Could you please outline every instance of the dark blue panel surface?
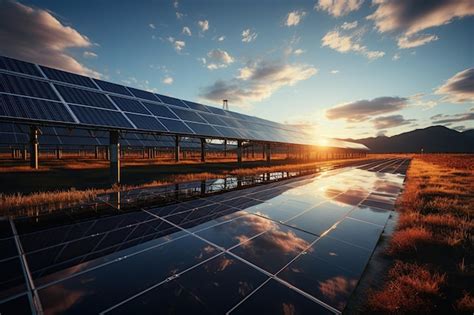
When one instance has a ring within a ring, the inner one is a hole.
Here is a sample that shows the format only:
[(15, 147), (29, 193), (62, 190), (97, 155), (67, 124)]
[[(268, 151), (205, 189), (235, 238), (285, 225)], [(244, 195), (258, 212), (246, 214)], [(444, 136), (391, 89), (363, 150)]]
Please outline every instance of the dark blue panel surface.
[(154, 115), (161, 117), (176, 119), (178, 119), (178, 117), (173, 113), (165, 106), (163, 105), (145, 102), (143, 102), (144, 106)]
[(116, 108), (105, 95), (101, 93), (97, 93), (81, 89), (69, 87), (61, 85), (55, 85), (58, 91), (62, 96), (66, 102), (70, 103), (86, 105), (95, 107), (111, 109), (116, 109)]
[(26, 78), (8, 74), (0, 73), (0, 92), (3, 92), (28, 96), (48, 99), (55, 100), (59, 100), (57, 96), (52, 88), (49, 83), (42, 81)]
[(34, 64), (27, 62), (14, 59), (6, 57), (0, 56), (0, 69), (3, 69), (15, 72), (31, 75), (39, 77), (43, 77), (39, 71)]
[(96, 79), (93, 79), (102, 90), (115, 93), (129, 96), (133, 96), (128, 90), (126, 87), (121, 85), (109, 82)]
[(133, 114), (127, 113), (129, 114), (126, 114), (133, 123), (139, 129), (153, 130), (160, 131), (167, 131), (165, 127), (154, 117), (152, 116), (148, 116)]
[(167, 104), (187, 108), (187, 106), (179, 99), (172, 97), (164, 95), (158, 94), (156, 94), (160, 99), (162, 102)]
[(76, 74), (64, 71), (43, 66), (40, 66), (45, 75), (50, 79), (62, 82), (83, 86), (96, 89), (96, 87), (91, 78)]
[(115, 111), (105, 110), (73, 105), (70, 105), (71, 109), (74, 113), (81, 123), (85, 124), (103, 126), (119, 127), (128, 128), (133, 128), (133, 127), (122, 114), (121, 112)]
[(172, 110), (177, 116), (183, 120), (195, 122), (205, 123), (207, 122), (196, 113), (196, 112), (188, 110), (173, 108)]
[(137, 113), (145, 114), (149, 115), (150, 114), (148, 110), (138, 101), (131, 99), (114, 96), (110, 96), (113, 102), (123, 111)]
[(174, 120), (163, 118), (159, 118), (159, 120), (162, 124), (166, 126), (167, 129), (171, 132), (181, 133), (186, 134), (193, 134), (193, 131), (188, 128), (184, 123), (178, 120)]
[(153, 93), (146, 91), (138, 89), (132, 88), (133, 87), (128, 87), (128, 90), (135, 96), (139, 98), (154, 101), (159, 101), (159, 100)]

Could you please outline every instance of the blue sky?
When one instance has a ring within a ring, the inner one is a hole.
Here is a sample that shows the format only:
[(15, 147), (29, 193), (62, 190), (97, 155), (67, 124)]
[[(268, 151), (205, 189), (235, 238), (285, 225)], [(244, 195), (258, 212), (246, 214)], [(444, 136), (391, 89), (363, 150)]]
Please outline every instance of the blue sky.
[(4, 44), (0, 51), (4, 54), (103, 78), (112, 81), (182, 98), (220, 106), (222, 98), (229, 98), (230, 109), (273, 120), (309, 126), (318, 134), (335, 137), (364, 137), (379, 134), (390, 135), (435, 124), (443, 124), (459, 130), (474, 128), (474, 46), (471, 34), (474, 29), (474, 4), (470, 1), (426, 1), (423, 6), (417, 7), (407, 0), (394, 2), (389, 0), (375, 3), (360, 0), (310, 1), (87, 1), (57, 1), (0, 2), (0, 9), (7, 15), (0, 24), (0, 38)]

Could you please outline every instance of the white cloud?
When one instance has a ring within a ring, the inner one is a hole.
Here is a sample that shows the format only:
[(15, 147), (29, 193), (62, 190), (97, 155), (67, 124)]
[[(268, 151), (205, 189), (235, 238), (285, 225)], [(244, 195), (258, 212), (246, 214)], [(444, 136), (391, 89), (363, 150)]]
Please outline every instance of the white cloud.
[(225, 40), (226, 37), (223, 35), (217, 38), (217, 40), (221, 42)]
[(152, 23), (150, 23), (149, 26), (151, 29), (156, 29), (156, 26)]
[(172, 77), (168, 76), (166, 76), (162, 81), (163, 84), (170, 85), (174, 82), (174, 79)]
[(358, 26), (358, 22), (356, 21), (350, 23), (348, 22), (344, 22), (341, 27), (342, 29), (346, 30), (350, 30), (356, 28)]
[(339, 119), (343, 119), (349, 122), (360, 122), (368, 120), (375, 116), (382, 114), (393, 112), (406, 108), (408, 105), (408, 99), (401, 97), (381, 97), (370, 100), (360, 100), (334, 106), (326, 111), (326, 117), (331, 120)]
[(87, 58), (96, 58), (99, 56), (95, 53), (90, 51), (85, 51), (83, 54), (84, 57)]
[(342, 53), (355, 52), (360, 54), (372, 60), (380, 58), (384, 56), (386, 52), (378, 51), (370, 51), (367, 47), (360, 44), (361, 39), (359, 33), (356, 33), (348, 35), (343, 34), (337, 30), (332, 30), (327, 33), (322, 39), (322, 46), (327, 47)]
[(202, 32), (207, 32), (205, 31), (209, 30), (209, 21), (207, 20), (201, 20), (203, 21), (198, 21), (198, 24)]
[(180, 53), (185, 47), (185, 42), (180, 40), (176, 40), (175, 38), (170, 36), (170, 37), (167, 38), (168, 41), (173, 44), (173, 46), (176, 52)]
[(173, 5), (176, 10), (179, 6), (179, 2), (176, 0), (173, 2)]
[(180, 12), (176, 11), (175, 15), (176, 13), (176, 17), (179, 21), (180, 20), (186, 15)]
[(304, 52), (305, 54), (305, 50), (301, 49), (297, 49), (293, 51), (293, 54), (298, 56), (299, 55), (303, 54)]
[(317, 4), (315, 4), (315, 9), (319, 10), (323, 10), (336, 17), (344, 16), (351, 12), (359, 9), (364, 1), (362, 0), (319, 0)]
[(424, 45), (427, 43), (438, 40), (438, 38), (436, 35), (422, 34), (416, 34), (412, 35), (403, 35), (398, 38), (398, 42), (397, 43), (399, 48), (403, 49), (412, 48)]
[(253, 41), (257, 38), (258, 34), (254, 32), (249, 29), (247, 29), (242, 32), (242, 42), (244, 42), (248, 43)]
[(399, 53), (395, 53), (392, 58), (392, 60), (394, 60), (395, 61), (400, 59), (401, 58)]
[(289, 13), (288, 14), (285, 23), (285, 25), (289, 27), (292, 26), (297, 26), (301, 21), (306, 14), (306, 12), (304, 11), (300, 11), (296, 10)]
[(341, 71), (337, 70), (331, 70), (330, 73), (333, 74), (337, 74)]
[(71, 26), (65, 26), (54, 16), (48, 11), (24, 5), (17, 2), (9, 1), (0, 1), (0, 39), (1, 45), (0, 49), (2, 54), (61, 69), (72, 72), (95, 77), (101, 77), (100, 73), (88, 68), (80, 63), (68, 53), (68, 49), (73, 48), (87, 48), (93, 45), (87, 36), (83, 35)]
[(257, 62), (240, 69), (238, 74), (235, 78), (228, 80), (218, 80), (213, 85), (209, 86), (202, 91), (201, 97), (210, 101), (219, 102), (223, 99), (229, 99), (229, 101), (240, 106), (248, 105), (248, 103), (260, 101), (269, 97), (276, 91), (286, 86), (292, 86), (301, 81), (306, 80), (313, 76), (317, 73), (317, 69), (310, 65), (298, 64), (284, 64), (276, 62)]
[(219, 49), (214, 49), (210, 51), (209, 51), (207, 55), (208, 58), (202, 58), (203, 63), (207, 65), (206, 66), (209, 70), (213, 70), (221, 68), (226, 68), (226, 67), (234, 62), (234, 58), (227, 52), (223, 50)]
[(435, 90), (435, 94), (444, 96), (441, 100), (445, 102), (460, 103), (474, 103), (474, 68), (469, 68), (457, 73), (452, 77), (447, 80), (443, 85), (439, 87)]
[(192, 33), (189, 27), (185, 26), (184, 28), (183, 26), (182, 33), (182, 34), (190, 36), (192, 36)]

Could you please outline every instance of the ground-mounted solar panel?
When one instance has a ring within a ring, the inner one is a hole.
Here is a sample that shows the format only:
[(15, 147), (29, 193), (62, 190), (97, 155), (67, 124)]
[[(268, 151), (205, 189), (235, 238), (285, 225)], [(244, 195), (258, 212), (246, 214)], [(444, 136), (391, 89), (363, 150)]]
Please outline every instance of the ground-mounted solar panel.
[(243, 138), (243, 136), (237, 129), (225, 127), (217, 126), (215, 126), (215, 130), (216, 128), (222, 135), (223, 136), (228, 138), (239, 139)]
[(154, 103), (142, 102), (145, 107), (154, 115), (160, 117), (176, 119), (178, 119), (178, 118), (174, 113), (169, 110), (169, 108), (164, 105), (162, 105)]
[(229, 126), (235, 128), (244, 128), (244, 126), (237, 120), (227, 117), (219, 117)]
[(147, 100), (155, 101), (160, 101), (153, 93), (146, 91), (130, 87), (128, 87), (128, 89), (135, 97)]
[(191, 122), (187, 122), (187, 124), (196, 134), (200, 135), (209, 136), (222, 137), (222, 135), (214, 128), (210, 125), (206, 124), (195, 123)]
[(171, 132), (179, 133), (184, 134), (193, 134), (194, 132), (186, 126), (183, 122), (179, 120), (175, 120), (164, 118), (159, 118), (159, 121)]
[(215, 125), (224, 126), (229, 126), (217, 115), (216, 115), (205, 113), (200, 113), (200, 116), (204, 118), (208, 123)]
[(111, 92), (128, 96), (133, 96), (128, 90), (125, 86), (110, 82), (104, 81), (97, 79), (93, 79), (98, 86), (103, 90), (109, 92)]
[(8, 95), (4, 94), (0, 94), (0, 116), (36, 120), (60, 122), (74, 122), (73, 118), (66, 108), (62, 103), (44, 100)]
[(110, 101), (105, 94), (90, 91), (72, 87), (55, 84), (55, 86), (58, 91), (62, 96), (67, 103), (71, 103), (85, 105), (102, 108), (113, 109), (115, 110), (116, 108)]
[(172, 108), (173, 112), (181, 119), (187, 121), (203, 123), (206, 123), (206, 121), (195, 112), (193, 111), (175, 108)]
[(186, 105), (192, 109), (193, 109), (201, 111), (206, 112), (206, 113), (211, 112), (208, 108), (209, 107), (202, 104), (190, 101), (184, 100), (182, 101), (186, 103)]
[(41, 98), (53, 100), (59, 100), (59, 99), (50, 84), (46, 82), (38, 80), (27, 78), (17, 76), (3, 73), (0, 73), (0, 92), (4, 92), (8, 93), (28, 96)]
[(162, 102), (167, 104), (176, 106), (181, 107), (187, 108), (187, 105), (185, 104), (179, 99), (172, 97), (164, 95), (158, 94), (154, 94), (159, 97), (159, 98)]
[(94, 108), (87, 107), (75, 105), (70, 105), (71, 109), (79, 120), (79, 122), (83, 124), (100, 126), (115, 127), (128, 128), (133, 129), (133, 127), (121, 112)]
[(165, 127), (154, 117), (153, 116), (149, 116), (134, 114), (126, 113), (127, 116), (133, 123), (138, 129), (152, 130), (159, 131), (167, 131)]
[(82, 86), (96, 89), (97, 88), (91, 78), (76, 74), (64, 71), (43, 66), (40, 66), (43, 72), (49, 79), (53, 80)]
[(0, 69), (2, 69), (14, 72), (31, 75), (39, 77), (43, 77), (42, 76), (35, 64), (10, 58), (0, 56)]
[(123, 111), (135, 113), (139, 113), (148, 115), (150, 114), (149, 112), (139, 101), (127, 98), (120, 97), (114, 96), (110, 96), (110, 97), (115, 104)]
[(216, 114), (224, 116), (228, 116), (227, 111), (223, 110), (223, 109), (212, 106), (207, 106), (208, 110), (213, 113)]

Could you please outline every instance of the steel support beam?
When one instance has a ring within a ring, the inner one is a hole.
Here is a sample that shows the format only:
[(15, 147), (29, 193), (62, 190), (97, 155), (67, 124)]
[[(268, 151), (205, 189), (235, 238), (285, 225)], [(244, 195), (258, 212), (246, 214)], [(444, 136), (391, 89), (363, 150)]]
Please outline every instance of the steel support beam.
[(205, 162), (206, 160), (206, 140), (205, 138), (201, 138), (201, 162)]
[(224, 157), (227, 157), (227, 140), (224, 140)]
[(179, 162), (180, 160), (180, 138), (179, 136), (175, 136), (175, 141), (174, 156), (175, 162)]
[(30, 126), (30, 164), (31, 168), (36, 169), (40, 168), (39, 167), (39, 143), (38, 139), (39, 133), (39, 129), (35, 126)]
[(268, 142), (265, 146), (265, 151), (266, 159), (267, 163), (270, 163), (271, 161), (271, 144), (269, 143)]
[(110, 168), (111, 184), (120, 184), (121, 179), (120, 172), (120, 153), (119, 132), (117, 131), (110, 131), (109, 138), (109, 148), (110, 154), (109, 152), (110, 162)]
[(56, 149), (56, 157), (58, 160), (62, 158), (62, 151), (58, 146)]
[(238, 140), (237, 143), (237, 161), (240, 165), (242, 162), (242, 140)]

